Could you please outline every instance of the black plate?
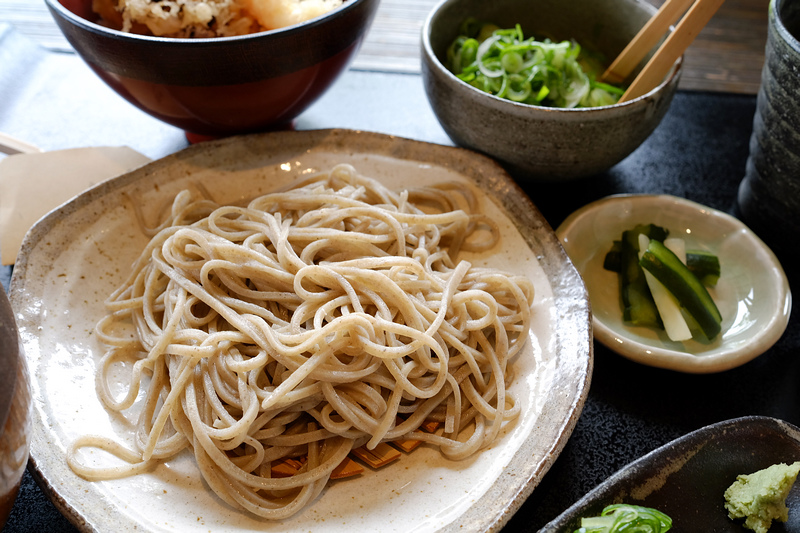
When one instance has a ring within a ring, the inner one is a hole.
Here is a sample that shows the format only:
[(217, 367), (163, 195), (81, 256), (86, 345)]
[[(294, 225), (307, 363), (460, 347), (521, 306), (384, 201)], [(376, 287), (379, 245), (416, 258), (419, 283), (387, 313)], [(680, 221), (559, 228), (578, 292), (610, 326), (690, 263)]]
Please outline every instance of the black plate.
[[(800, 429), (789, 423), (769, 417), (754, 416), (730, 420), (711, 425), (686, 435), (651, 452), (620, 470), (543, 528), (539, 533), (572, 533), (577, 527), (581, 517), (597, 515), (608, 504), (621, 502), (647, 506), (661, 510), (673, 519), (673, 530), (677, 533), (738, 533), (753, 532), (742, 527), (743, 520), (734, 521), (728, 518), (724, 505), (724, 492), (739, 474), (748, 474), (777, 463), (789, 463), (800, 460)], [(800, 482), (792, 488), (787, 501), (789, 520), (786, 524), (774, 521), (769, 533), (800, 532)]]

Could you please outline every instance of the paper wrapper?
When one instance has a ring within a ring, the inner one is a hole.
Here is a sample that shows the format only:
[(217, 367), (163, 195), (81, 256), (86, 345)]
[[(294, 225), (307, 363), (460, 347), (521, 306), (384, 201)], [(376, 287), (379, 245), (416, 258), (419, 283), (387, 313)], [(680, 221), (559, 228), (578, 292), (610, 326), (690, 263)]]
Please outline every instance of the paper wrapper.
[(94, 147), (70, 149), (49, 152), (12, 155), (0, 160), (0, 261), (4, 266), (14, 263), (26, 232), (43, 216), (85, 190), (101, 182), (148, 163), (150, 159), (128, 147)]

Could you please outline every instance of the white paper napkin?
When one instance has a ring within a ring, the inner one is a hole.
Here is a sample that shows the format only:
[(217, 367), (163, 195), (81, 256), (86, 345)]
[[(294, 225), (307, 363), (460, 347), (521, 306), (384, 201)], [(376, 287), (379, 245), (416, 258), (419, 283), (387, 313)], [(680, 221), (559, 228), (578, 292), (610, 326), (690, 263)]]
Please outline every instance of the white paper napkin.
[(14, 264), (25, 234), (41, 217), (85, 190), (101, 182), (150, 162), (149, 158), (130, 148), (124, 147), (103, 147), (79, 148), (37, 153), (23, 153), (11, 155), (0, 160), (0, 262), (4, 265)]

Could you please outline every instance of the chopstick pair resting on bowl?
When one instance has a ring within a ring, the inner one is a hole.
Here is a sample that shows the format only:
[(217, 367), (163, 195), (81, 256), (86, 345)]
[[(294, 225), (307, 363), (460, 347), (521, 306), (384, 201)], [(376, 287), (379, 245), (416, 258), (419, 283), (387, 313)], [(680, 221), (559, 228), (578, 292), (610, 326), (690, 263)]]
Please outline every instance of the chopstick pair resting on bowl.
[(626, 47), (602, 75), (601, 81), (616, 83), (623, 81), (679, 18), (681, 20), (629, 86), (618, 102), (625, 102), (644, 95), (658, 85), (676, 61), (684, 52), (722, 4), (725, 0), (665, 0), (659, 10)]

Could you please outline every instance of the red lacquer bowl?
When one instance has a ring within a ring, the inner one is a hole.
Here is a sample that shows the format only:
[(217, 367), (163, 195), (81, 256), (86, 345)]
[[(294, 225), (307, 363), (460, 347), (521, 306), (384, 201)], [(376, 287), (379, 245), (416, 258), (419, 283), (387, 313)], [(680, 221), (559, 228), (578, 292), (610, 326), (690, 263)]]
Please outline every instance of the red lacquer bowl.
[(95, 23), (97, 16), (91, 11), (91, 0), (46, 0), (47, 5), (64, 35), (80, 56), (109, 86), (134, 105), (153, 116), (192, 134), (220, 136), (262, 131), (285, 126), (323, 94), (346, 68), (360, 46), (374, 16), (379, 0), (346, 0), (342, 6), (322, 16), (290, 27), (243, 36), (194, 39), (161, 38), (120, 32)]

